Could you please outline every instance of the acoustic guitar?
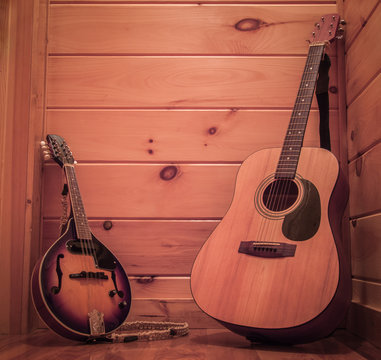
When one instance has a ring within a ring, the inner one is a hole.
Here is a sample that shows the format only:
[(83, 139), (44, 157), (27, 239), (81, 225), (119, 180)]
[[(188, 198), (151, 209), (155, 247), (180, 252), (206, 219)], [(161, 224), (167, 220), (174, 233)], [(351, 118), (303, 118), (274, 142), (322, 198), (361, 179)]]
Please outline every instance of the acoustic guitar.
[(338, 162), (334, 155), (325, 149), (302, 147), (303, 140), (318, 74), (319, 67), (326, 45), (334, 39), (340, 22), (337, 14), (324, 15), (316, 25), (310, 42), (308, 55), (297, 96), (282, 148), (264, 149), (249, 156), (242, 164), (238, 172), (233, 200), (226, 214), (199, 251), (191, 271), (191, 292), (198, 306), (207, 314), (220, 322), (229, 329), (253, 341), (289, 344), (307, 342), (330, 334), (343, 319), (351, 296), (349, 268), (340, 238), (340, 220), (347, 200), (343, 178), (340, 174)]
[(125, 320), (129, 312), (131, 301), (131, 292), (128, 278), (122, 266), (116, 258), (91, 232), (85, 212), (76, 177), (72, 153), (62, 137), (55, 135), (47, 135), (47, 141), (53, 158), (64, 170), (66, 176), (71, 205), (71, 213), (62, 234), (38, 262), (34, 269), (31, 282), (33, 302), (38, 313), (44, 322), (55, 332), (70, 339), (85, 341), (102, 338), (119, 327)]

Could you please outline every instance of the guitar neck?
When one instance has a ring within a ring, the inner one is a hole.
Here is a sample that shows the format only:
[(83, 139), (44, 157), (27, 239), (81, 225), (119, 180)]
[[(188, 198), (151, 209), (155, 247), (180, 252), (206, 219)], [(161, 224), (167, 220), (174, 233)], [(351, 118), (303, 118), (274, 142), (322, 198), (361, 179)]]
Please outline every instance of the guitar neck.
[(325, 42), (311, 44), (310, 46), (302, 78), (297, 96), (283, 145), (280, 158), (277, 167), (275, 177), (279, 179), (291, 179), (295, 178), (296, 170), (298, 165), (300, 153), (303, 143), (304, 135), (316, 85), (320, 63), (324, 52)]
[(76, 177), (74, 166), (70, 164), (65, 164), (64, 167), (68, 185), (71, 203), (72, 210), (77, 233), (77, 237), (82, 240), (91, 240), (92, 238), (91, 232), (88, 223), (79, 189), (78, 183)]

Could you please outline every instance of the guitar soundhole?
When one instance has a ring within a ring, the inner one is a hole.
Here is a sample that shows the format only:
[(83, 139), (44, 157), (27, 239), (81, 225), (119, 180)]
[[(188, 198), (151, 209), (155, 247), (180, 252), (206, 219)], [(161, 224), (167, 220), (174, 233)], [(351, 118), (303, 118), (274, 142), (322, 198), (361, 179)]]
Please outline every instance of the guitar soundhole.
[(267, 186), (263, 194), (263, 202), (266, 208), (273, 212), (283, 211), (287, 209), (293, 205), (297, 199), (298, 195), (298, 188), (296, 184), (293, 180), (289, 179), (276, 179)]

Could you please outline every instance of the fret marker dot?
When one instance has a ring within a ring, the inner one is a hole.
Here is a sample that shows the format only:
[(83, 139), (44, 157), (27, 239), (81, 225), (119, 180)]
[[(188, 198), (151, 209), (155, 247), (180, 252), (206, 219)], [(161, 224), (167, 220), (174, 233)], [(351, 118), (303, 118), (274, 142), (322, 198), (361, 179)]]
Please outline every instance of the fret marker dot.
[(314, 68), (310, 67), (310, 71), (311, 70)]
[(306, 83), (305, 86), (308, 87), (308, 83)]
[(292, 150), (292, 147), (290, 147), (289, 150)]
[(306, 101), (304, 100), (306, 99), (302, 99), (302, 102)]
[(302, 113), (298, 113), (299, 117), (301, 114)]

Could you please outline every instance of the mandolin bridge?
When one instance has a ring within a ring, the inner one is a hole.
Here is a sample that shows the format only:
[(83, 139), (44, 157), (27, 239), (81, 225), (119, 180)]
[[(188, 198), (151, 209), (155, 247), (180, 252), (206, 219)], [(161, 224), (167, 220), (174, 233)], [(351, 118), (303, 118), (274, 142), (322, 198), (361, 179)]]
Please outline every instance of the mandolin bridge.
[(249, 255), (260, 257), (272, 258), (287, 257), (291, 257), (295, 255), (296, 245), (286, 243), (272, 242), (245, 241), (241, 241), (238, 252)]

